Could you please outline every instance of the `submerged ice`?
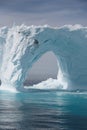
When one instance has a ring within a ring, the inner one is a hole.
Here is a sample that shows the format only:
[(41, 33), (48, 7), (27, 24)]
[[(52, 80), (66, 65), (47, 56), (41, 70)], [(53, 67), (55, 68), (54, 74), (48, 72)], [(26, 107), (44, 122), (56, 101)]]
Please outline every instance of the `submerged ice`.
[(18, 88), (23, 87), (23, 84), (25, 80), (26, 74), (29, 68), (31, 68), (34, 63), (45, 53), (49, 51), (53, 52), (57, 58), (58, 62), (58, 67), (59, 69), (57, 79), (48, 79), (48, 80), (33, 86), (35, 88), (43, 88), (45, 87), (50, 88), (69, 89), (75, 89), (81, 87), (83, 88), (87, 86), (87, 27), (83, 27), (79, 25), (73, 25), (75, 26), (70, 25), (57, 28), (53, 28), (48, 26), (28, 26), (22, 25), (20, 26), (13, 26), (12, 28), (4, 27), (0, 28), (0, 77), (2, 85), (2, 87), (13, 87)]

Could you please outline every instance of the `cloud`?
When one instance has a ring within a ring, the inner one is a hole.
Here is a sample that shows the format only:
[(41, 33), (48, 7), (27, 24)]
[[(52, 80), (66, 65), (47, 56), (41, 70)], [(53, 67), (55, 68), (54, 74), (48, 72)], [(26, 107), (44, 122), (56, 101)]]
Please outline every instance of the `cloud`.
[(11, 25), (15, 22), (17, 24), (25, 23), (25, 24), (29, 25), (33, 24), (38, 25), (49, 24), (53, 26), (56, 26), (66, 24), (73, 24), (77, 23), (85, 25), (87, 25), (86, 20), (87, 22), (87, 15), (86, 11), (87, 11), (86, 0), (3, 0), (1, 1), (0, 2), (0, 22), (1, 26), (6, 25)]
[(68, 9), (71, 10), (78, 10), (76, 9), (82, 8), (84, 11), (85, 2), (86, 4), (85, 0), (83, 0), (83, 3), (82, 0), (54, 0), (56, 1), (52, 0), (2, 0), (4, 1), (0, 1), (0, 10), (9, 11), (18, 12), (23, 13), (23, 12), (27, 13), (25, 12), (32, 13), (39, 13), (50, 12), (64, 10)]

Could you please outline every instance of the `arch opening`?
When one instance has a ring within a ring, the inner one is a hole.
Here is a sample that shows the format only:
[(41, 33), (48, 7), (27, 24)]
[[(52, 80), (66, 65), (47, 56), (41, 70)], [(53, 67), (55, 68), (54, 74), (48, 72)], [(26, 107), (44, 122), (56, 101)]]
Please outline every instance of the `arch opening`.
[(38, 62), (34, 63), (34, 65), (28, 70), (25, 80), (23, 84), (25, 85), (23, 86), (31, 86), (39, 83), (43, 81), (45, 81), (50, 78), (55, 79), (57, 79), (58, 72), (58, 68), (57, 59), (55, 55), (52, 51), (49, 51), (47, 52), (40, 57), (37, 61)]

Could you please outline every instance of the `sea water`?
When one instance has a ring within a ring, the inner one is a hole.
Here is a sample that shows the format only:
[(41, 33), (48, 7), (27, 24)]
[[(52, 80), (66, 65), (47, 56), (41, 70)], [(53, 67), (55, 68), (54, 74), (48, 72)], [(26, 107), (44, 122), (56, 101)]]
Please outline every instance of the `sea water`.
[(30, 92), (26, 93), (14, 93), (2, 91), (0, 91), (0, 130), (87, 130), (87, 93), (85, 92), (72, 92), (52, 91), (39, 91), (41, 90), (34, 91), (30, 90)]

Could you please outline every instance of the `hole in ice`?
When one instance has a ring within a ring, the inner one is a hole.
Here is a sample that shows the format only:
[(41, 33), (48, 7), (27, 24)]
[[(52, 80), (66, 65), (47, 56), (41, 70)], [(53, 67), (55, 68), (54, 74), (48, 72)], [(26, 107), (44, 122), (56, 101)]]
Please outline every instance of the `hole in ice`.
[(34, 44), (38, 45), (39, 44), (38, 40), (35, 39), (34, 42)]
[(52, 52), (48, 52), (46, 53), (40, 58), (38, 60), (32, 67), (28, 72), (26, 76), (26, 78), (24, 82), (24, 86), (28, 86), (36, 84), (40, 83), (39, 82), (47, 80), (48, 78), (52, 78), (56, 79), (57, 77), (58, 71), (57, 60), (55, 54)]
[(1, 85), (1, 79), (0, 81), (0, 87)]

